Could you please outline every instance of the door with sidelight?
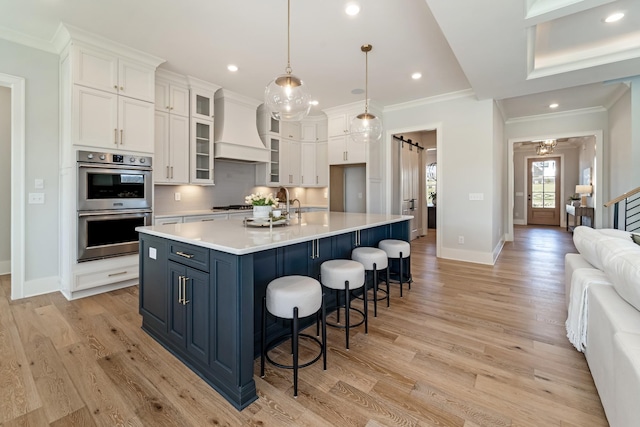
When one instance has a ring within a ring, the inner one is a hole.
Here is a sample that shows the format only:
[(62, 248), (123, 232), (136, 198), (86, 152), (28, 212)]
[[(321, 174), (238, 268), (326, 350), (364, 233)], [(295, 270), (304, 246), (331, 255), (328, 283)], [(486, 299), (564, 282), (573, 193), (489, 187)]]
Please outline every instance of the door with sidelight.
[(551, 225), (560, 226), (560, 217), (561, 213), (560, 206), (560, 176), (561, 166), (560, 157), (546, 157), (542, 158), (534, 158), (528, 159), (528, 184), (527, 225)]

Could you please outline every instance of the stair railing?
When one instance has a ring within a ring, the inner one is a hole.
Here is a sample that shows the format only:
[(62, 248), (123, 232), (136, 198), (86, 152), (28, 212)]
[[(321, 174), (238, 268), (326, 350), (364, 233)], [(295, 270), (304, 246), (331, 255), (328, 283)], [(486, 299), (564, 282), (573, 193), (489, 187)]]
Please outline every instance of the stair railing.
[(604, 204), (604, 207), (608, 208), (613, 205), (614, 207), (614, 228), (618, 230), (619, 220), (619, 206), (621, 202), (624, 202), (624, 230), (629, 231), (635, 231), (640, 230), (640, 186), (619, 196)]

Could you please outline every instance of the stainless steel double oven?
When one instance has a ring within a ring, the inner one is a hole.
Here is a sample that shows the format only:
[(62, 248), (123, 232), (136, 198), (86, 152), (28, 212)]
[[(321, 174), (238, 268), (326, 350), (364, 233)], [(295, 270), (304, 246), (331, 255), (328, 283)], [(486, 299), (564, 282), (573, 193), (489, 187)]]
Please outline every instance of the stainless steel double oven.
[(137, 253), (139, 244), (135, 228), (139, 226), (151, 225), (152, 217), (152, 194), (153, 190), (151, 157), (133, 155), (83, 151), (77, 151), (77, 189), (78, 239), (77, 258), (78, 262)]

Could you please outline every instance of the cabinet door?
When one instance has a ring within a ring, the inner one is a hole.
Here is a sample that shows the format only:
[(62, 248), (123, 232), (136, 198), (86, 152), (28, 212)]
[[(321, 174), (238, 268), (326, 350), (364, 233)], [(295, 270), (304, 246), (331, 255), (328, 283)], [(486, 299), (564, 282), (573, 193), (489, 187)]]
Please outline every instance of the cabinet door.
[(284, 138), (295, 140), (300, 140), (301, 132), (301, 126), (299, 122), (283, 122), (279, 124), (281, 130), (280, 135)]
[(187, 268), (186, 272), (185, 301), (184, 309), (186, 310), (187, 319), (186, 349), (193, 356), (205, 364), (209, 364), (209, 351), (210, 323), (209, 316), (210, 311), (209, 294), (210, 290), (209, 281), (209, 275), (194, 269)]
[(291, 147), (290, 141), (285, 139), (280, 140), (279, 160), (279, 164), (280, 184), (285, 185), (289, 185), (293, 184), (293, 179), (292, 174), (290, 168), (290, 164), (289, 159), (291, 155), (290, 151)]
[(320, 142), (316, 144), (316, 185), (322, 187), (328, 186), (329, 181), (328, 176), (329, 172), (328, 153), (328, 142)]
[(289, 172), (290, 176), (289, 180), (289, 184), (294, 185), (300, 185), (301, 181), (301, 146), (300, 142), (296, 141), (288, 141), (288, 155), (286, 160), (289, 166)]
[(315, 186), (317, 178), (316, 165), (316, 143), (301, 143), (301, 161), (302, 165), (301, 178), (301, 185), (306, 187), (309, 186)]
[(214, 93), (198, 89), (191, 89), (191, 113), (192, 117), (203, 120), (212, 121), (214, 116)]
[(189, 120), (188, 116), (182, 116), (171, 114), (169, 116), (169, 157), (170, 161), (169, 176), (172, 183), (179, 184), (189, 184)]
[(317, 127), (316, 123), (302, 123), (301, 130), (301, 137), (302, 141), (307, 142), (314, 142), (318, 140), (317, 133)]
[(118, 61), (117, 57), (109, 53), (96, 49), (74, 46), (72, 53), (75, 57), (73, 61), (73, 83), (116, 94), (118, 91)]
[(186, 272), (187, 268), (183, 265), (172, 261), (168, 261), (169, 283), (169, 297), (168, 338), (174, 343), (181, 347), (185, 346), (187, 330), (187, 319), (185, 307), (182, 303), (183, 289), (183, 277), (186, 277)]
[(73, 144), (109, 149), (117, 148), (119, 140), (118, 125), (118, 95), (81, 86), (74, 84), (73, 91), (72, 124)]
[(156, 111), (170, 112), (170, 85), (168, 82), (156, 80), (155, 83), (155, 100), (154, 98), (155, 106)]
[(328, 118), (328, 137), (331, 138), (331, 137), (344, 136), (348, 131), (348, 127), (347, 118), (346, 114), (339, 114)]
[(164, 334), (167, 332), (168, 307), (167, 258), (167, 253), (165, 241), (148, 236), (141, 235), (140, 245), (139, 308), (140, 313), (143, 317), (145, 327), (148, 327)]
[(366, 163), (366, 151), (367, 143), (353, 141), (350, 136), (345, 136), (346, 144), (346, 163)]
[(120, 58), (118, 61), (118, 84), (119, 94), (125, 96), (149, 102), (153, 102), (155, 93), (155, 68), (136, 62)]
[(346, 152), (345, 141), (346, 137), (342, 136), (339, 137), (329, 138), (328, 143), (328, 161), (330, 165), (337, 165), (346, 163)]
[(169, 155), (170, 133), (169, 114), (165, 112), (156, 111), (154, 117), (155, 117), (154, 128), (154, 158), (153, 173), (154, 183), (170, 183), (170, 164)]
[(187, 117), (189, 114), (189, 107), (190, 101), (188, 88), (172, 84), (169, 89), (169, 102), (170, 110), (171, 114), (173, 114)]
[(131, 98), (119, 96), (118, 101), (119, 142), (118, 148), (123, 150), (147, 153), (153, 153), (154, 147), (154, 125), (155, 109), (152, 103)]
[(305, 276), (309, 275), (309, 270), (312, 252), (311, 249), (311, 242), (304, 242), (295, 244), (282, 247), (283, 261), (282, 267), (283, 269), (283, 275), (301, 275)]
[(213, 146), (213, 122), (199, 119), (192, 119), (191, 140), (190, 153), (191, 151), (191, 183), (204, 184), (213, 184), (213, 169), (214, 165)]

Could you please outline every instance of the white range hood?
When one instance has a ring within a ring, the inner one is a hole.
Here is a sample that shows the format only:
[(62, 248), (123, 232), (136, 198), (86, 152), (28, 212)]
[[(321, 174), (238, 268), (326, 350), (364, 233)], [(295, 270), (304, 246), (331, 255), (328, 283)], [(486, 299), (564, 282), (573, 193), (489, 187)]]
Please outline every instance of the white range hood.
[(270, 152), (265, 146), (258, 135), (256, 115), (258, 106), (261, 102), (255, 100), (224, 89), (220, 89), (215, 92), (214, 123), (214, 155), (216, 159), (238, 161), (254, 163), (270, 162)]

